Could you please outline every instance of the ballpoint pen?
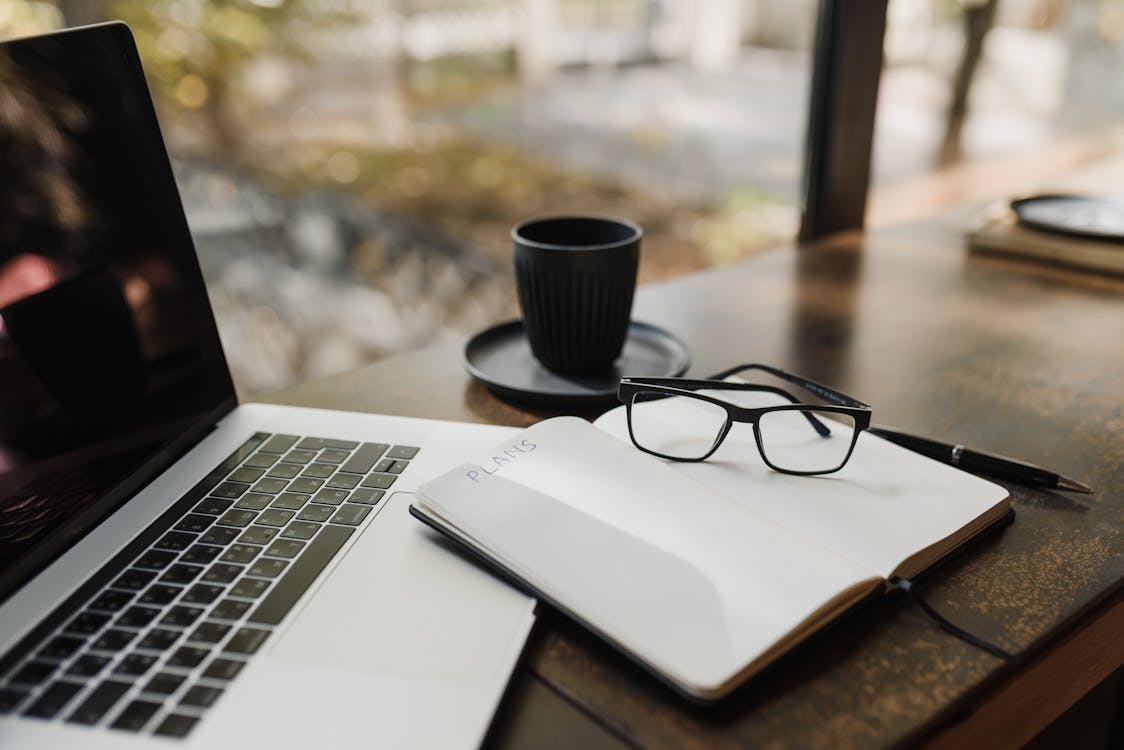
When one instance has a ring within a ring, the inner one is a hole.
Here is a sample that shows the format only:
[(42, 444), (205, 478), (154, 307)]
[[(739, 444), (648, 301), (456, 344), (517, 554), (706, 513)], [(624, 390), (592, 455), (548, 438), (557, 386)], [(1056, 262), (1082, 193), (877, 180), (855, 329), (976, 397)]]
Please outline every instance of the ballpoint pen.
[(1082, 483), (1046, 469), (1015, 459), (971, 450), (960, 444), (948, 444), (879, 427), (871, 426), (867, 431), (907, 449), (973, 473), (1035, 487), (1091, 494), (1093, 490)]

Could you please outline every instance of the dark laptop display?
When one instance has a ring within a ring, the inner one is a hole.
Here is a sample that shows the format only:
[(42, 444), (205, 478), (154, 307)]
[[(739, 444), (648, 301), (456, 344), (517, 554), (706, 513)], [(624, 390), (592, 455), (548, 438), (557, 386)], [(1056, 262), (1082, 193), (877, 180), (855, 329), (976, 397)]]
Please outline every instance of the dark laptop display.
[(110, 24), (97, 30), (9, 43), (0, 47), (0, 600), (9, 595), (195, 440), (236, 402), (232, 385), (142, 73), (126, 26)]

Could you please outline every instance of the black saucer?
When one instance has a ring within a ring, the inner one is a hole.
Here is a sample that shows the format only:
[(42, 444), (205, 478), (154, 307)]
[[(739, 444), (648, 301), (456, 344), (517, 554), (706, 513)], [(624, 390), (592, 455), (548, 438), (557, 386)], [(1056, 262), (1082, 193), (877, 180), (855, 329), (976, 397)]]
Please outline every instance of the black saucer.
[(549, 406), (583, 407), (609, 404), (615, 401), (620, 378), (624, 375), (669, 377), (681, 375), (690, 364), (690, 355), (685, 345), (669, 332), (654, 325), (633, 321), (621, 355), (608, 371), (590, 375), (562, 375), (548, 370), (535, 359), (525, 336), (522, 321), (516, 320), (500, 324), (477, 334), (467, 342), (464, 353), (464, 364), (469, 373), (500, 397), (531, 404)]

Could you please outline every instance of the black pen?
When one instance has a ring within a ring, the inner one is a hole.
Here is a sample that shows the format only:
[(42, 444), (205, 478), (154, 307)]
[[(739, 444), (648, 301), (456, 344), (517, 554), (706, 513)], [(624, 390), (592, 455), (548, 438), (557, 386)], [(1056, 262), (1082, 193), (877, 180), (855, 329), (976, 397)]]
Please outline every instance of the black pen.
[(1091, 494), (1093, 490), (1080, 482), (1031, 464), (1006, 457), (970, 450), (959, 444), (952, 445), (879, 427), (870, 427), (867, 431), (910, 450), (970, 472), (1035, 487)]

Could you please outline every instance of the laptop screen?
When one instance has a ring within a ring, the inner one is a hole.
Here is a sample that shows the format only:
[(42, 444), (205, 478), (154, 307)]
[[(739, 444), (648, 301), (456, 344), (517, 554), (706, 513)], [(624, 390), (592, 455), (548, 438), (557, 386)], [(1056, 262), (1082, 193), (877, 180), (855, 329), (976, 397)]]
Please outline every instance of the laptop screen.
[(120, 23), (0, 44), (0, 599), (5, 598), (109, 513), (234, 404), (234, 392), (160, 132), (129, 30)]

